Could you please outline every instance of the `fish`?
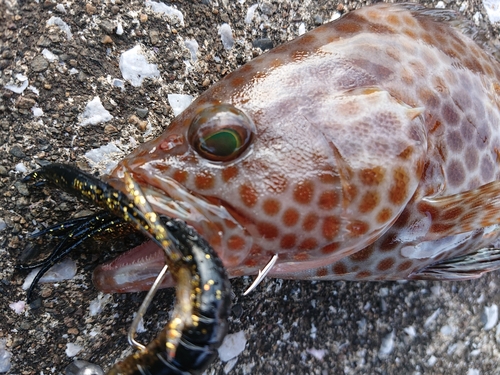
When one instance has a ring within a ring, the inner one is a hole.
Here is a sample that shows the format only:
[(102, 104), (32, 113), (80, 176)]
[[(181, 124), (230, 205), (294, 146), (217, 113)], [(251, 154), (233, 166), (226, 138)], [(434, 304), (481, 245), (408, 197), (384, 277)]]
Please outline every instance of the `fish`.
[[(156, 213), (188, 222), (216, 250), (230, 277), (257, 274), (276, 256), (267, 276), (279, 278), (321, 280), (391, 280), (414, 279), (454, 280), (472, 279), (500, 267), (498, 239), (500, 235), (500, 66), (497, 60), (463, 31), (466, 27), (453, 10), (430, 9), (414, 4), (378, 4), (349, 12), (338, 20), (323, 25), (248, 62), (208, 89), (177, 117), (158, 138), (143, 144), (122, 160), (104, 180), (117, 190), (125, 191), (124, 174), (131, 175)], [(92, 278), (97, 288), (108, 293), (147, 290), (164, 264), (163, 254), (156, 244), (148, 241), (95, 270)], [(164, 286), (173, 285), (168, 278)]]

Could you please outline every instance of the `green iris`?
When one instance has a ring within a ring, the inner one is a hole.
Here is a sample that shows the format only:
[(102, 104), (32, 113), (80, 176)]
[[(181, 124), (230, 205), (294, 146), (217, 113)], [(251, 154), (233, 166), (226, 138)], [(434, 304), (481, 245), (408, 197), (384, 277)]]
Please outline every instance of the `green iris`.
[(242, 146), (241, 138), (238, 132), (230, 128), (217, 131), (200, 140), (200, 147), (206, 152), (218, 157), (226, 157), (230, 156)]

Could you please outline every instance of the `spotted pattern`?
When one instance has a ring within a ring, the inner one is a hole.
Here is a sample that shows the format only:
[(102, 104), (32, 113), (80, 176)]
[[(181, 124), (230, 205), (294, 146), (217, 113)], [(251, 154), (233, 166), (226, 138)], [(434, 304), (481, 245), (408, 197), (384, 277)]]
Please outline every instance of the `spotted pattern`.
[[(142, 146), (119, 164), (109, 181), (119, 181), (125, 169), (150, 190), (151, 203), (156, 210), (186, 219), (215, 246), (231, 275), (256, 274), (276, 253), (279, 257), (270, 275), (292, 278), (371, 280), (412, 278), (425, 268), (437, 262), (466, 254), (489, 244), (498, 237), (500, 161), (500, 65), (473, 41), (442, 19), (457, 17), (452, 11), (433, 11), (414, 5), (378, 4), (349, 13), (339, 20), (322, 26), (253, 60), (212, 87), (177, 118), (160, 138)], [(248, 152), (228, 163), (210, 163), (189, 146), (186, 135), (193, 118), (204, 109), (218, 103), (233, 105), (251, 118), (257, 130)]]

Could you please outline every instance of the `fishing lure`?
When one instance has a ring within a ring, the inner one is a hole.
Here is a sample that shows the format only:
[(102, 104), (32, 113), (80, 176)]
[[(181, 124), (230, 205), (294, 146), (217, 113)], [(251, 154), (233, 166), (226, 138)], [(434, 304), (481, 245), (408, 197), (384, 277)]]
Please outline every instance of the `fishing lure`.
[[(104, 181), (118, 191), (126, 191), (127, 175), (139, 187), (154, 213), (186, 221), (215, 249), (230, 277), (258, 274), (263, 268), (272, 277), (325, 280), (470, 279), (500, 267), (500, 252), (495, 244), (499, 237), (500, 205), (500, 64), (458, 28), (464, 26), (453, 11), (429, 9), (413, 4), (378, 4), (351, 12), (337, 21), (322, 26), (255, 59), (216, 83), (175, 119), (162, 136), (141, 146), (123, 160)], [(147, 290), (166, 262), (161, 248), (153, 240), (94, 270), (94, 284), (105, 292)], [(89, 233), (107, 225), (93, 215), (88, 224), (78, 223)], [(69, 248), (65, 245), (57, 254), (63, 253)], [(172, 285), (173, 281), (167, 278), (164, 285)]]
[(164, 260), (177, 284), (177, 302), (171, 320), (165, 329), (146, 347), (139, 346), (141, 350), (114, 366), (107, 374), (113, 375), (152, 374), (200, 374), (215, 358), (216, 352), (227, 332), (227, 320), (231, 304), (230, 296), (231, 288), (222, 263), (208, 243), (182, 221), (169, 219), (156, 214), (149, 205), (137, 184), (127, 175), (123, 176), (126, 183), (125, 193), (114, 189), (96, 178), (70, 166), (59, 164), (49, 164), (25, 177), (24, 182), (47, 182), (79, 197), (85, 198), (107, 210), (103, 215), (98, 214), (91, 217), (96, 220), (83, 223), (76, 221), (52, 227), (46, 232), (64, 238), (60, 245), (44, 263), (49, 264), (55, 263), (64, 253), (57, 253), (63, 246), (67, 249), (77, 246), (83, 240), (111, 225), (129, 223), (149, 237), (164, 251)]

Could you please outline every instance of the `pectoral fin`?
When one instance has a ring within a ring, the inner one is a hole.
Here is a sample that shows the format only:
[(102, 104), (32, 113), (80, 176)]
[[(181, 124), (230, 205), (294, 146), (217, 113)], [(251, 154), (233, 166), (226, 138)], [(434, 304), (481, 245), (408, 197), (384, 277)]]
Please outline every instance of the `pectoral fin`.
[(442, 280), (453, 281), (473, 279), (479, 278), (483, 274), (500, 268), (500, 249), (492, 248), (482, 248), (475, 252), (467, 255), (449, 259), (431, 265), (415, 273), (411, 274), (408, 278), (413, 279)]
[(431, 219), (431, 224), (429, 229), (422, 241), (426, 241), (437, 240), (449, 236), (472, 231), (476, 229), (485, 228), (496, 224), (500, 224), (500, 181), (495, 181), (484, 185), (476, 189), (450, 196), (434, 198), (424, 198), (417, 206), (418, 210)]

